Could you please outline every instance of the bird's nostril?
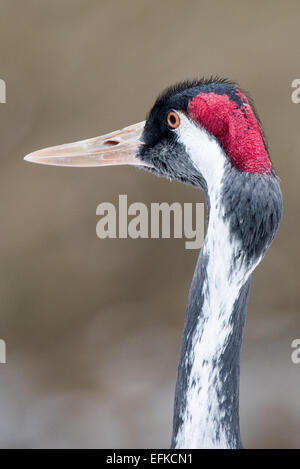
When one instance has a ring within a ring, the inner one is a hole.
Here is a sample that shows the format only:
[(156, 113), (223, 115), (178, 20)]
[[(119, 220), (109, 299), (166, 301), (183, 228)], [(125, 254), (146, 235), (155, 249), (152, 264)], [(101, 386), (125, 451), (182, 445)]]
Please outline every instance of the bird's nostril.
[(119, 141), (115, 140), (108, 140), (104, 141), (104, 144), (110, 146), (114, 146), (119, 144)]

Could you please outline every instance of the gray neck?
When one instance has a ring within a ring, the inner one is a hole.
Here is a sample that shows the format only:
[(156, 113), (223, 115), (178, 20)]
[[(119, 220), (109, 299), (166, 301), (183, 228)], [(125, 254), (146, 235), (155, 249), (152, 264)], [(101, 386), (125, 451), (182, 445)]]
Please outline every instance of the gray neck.
[(217, 198), (210, 201), (210, 214), (206, 238), (199, 256), (189, 295), (176, 387), (172, 444), (172, 448), (238, 448), (242, 446), (239, 425), (239, 392), (240, 354), (250, 282), (250, 273), (243, 258), (240, 243), (231, 236), (229, 227), (224, 220)]

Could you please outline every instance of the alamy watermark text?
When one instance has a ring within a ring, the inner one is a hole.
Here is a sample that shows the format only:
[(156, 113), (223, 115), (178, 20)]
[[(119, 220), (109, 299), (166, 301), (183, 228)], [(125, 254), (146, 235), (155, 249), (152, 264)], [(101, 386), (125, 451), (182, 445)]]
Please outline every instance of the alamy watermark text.
[(0, 339), (0, 364), (6, 364), (6, 344), (4, 340), (2, 339)]
[(0, 103), (6, 103), (6, 84), (4, 80), (2, 79), (0, 79)]
[(291, 348), (293, 348), (294, 349), (291, 355), (291, 360), (293, 364), (300, 364), (300, 339), (294, 339), (291, 344)]
[[(119, 204), (117, 208), (113, 203), (105, 202), (101, 203), (97, 206), (96, 213), (101, 217), (96, 226), (96, 234), (100, 239), (111, 238), (130, 238), (134, 239), (143, 238), (170, 238), (173, 231), (173, 238), (187, 238), (185, 245), (186, 249), (199, 249), (203, 243), (204, 235), (204, 203), (183, 203), (175, 202), (171, 204), (165, 202), (161, 203), (150, 203), (150, 210), (143, 202), (135, 202), (129, 205), (127, 195), (119, 195)], [(173, 219), (173, 230), (171, 230), (171, 222)]]

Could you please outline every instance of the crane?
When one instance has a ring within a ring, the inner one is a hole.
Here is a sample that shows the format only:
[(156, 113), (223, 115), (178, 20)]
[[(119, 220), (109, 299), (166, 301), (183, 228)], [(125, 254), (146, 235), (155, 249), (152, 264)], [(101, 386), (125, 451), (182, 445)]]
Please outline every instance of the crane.
[(282, 197), (279, 180), (273, 169), (261, 124), (252, 101), (244, 91), (233, 81), (217, 77), (182, 82), (165, 90), (157, 99), (146, 120), (103, 136), (37, 151), (25, 157), (27, 161), (44, 164), (82, 167), (127, 164), (138, 166), (156, 175), (189, 184), (205, 192), (208, 210), (208, 221), (205, 239), (199, 255), (189, 294), (176, 383), (173, 425), (172, 448), (242, 448), (239, 417), (240, 356), (251, 275), (266, 253), (278, 229), (282, 214)]

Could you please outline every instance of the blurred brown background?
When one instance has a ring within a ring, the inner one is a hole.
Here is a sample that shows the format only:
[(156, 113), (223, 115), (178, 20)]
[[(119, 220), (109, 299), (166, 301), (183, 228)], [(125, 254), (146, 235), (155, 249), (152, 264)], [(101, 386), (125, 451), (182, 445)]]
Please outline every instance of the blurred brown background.
[(157, 1), (135, 0), (113, 1), (91, 0), (0, 0), (0, 77), (7, 83), (7, 104), (0, 104), (0, 210), (2, 223), (0, 251), (0, 338), (6, 339), (8, 364), (0, 366), (0, 447), (168, 447), (170, 440), (174, 385), (187, 295), (198, 252), (184, 249), (184, 240), (99, 240), (96, 236), (96, 206), (102, 201), (117, 202), (119, 194), (128, 194), (129, 202), (198, 202), (204, 200), (201, 193), (187, 186), (158, 179), (142, 171), (126, 167), (82, 170), (39, 166), (23, 163), (22, 156), (41, 147), (94, 136), (142, 120), (163, 88), (181, 79), (218, 74), (237, 80), (254, 97), (269, 140), (273, 162), (282, 180), (285, 212), (280, 231), (269, 253), (254, 275), (243, 349), (241, 385), (241, 425), (245, 447), (300, 447), (300, 365), (291, 364), (291, 340), (300, 337), (299, 302), (299, 237), (298, 194), (299, 190), (300, 106), (291, 102), (291, 81), (300, 76), (299, 18), (300, 4), (296, 1)]

